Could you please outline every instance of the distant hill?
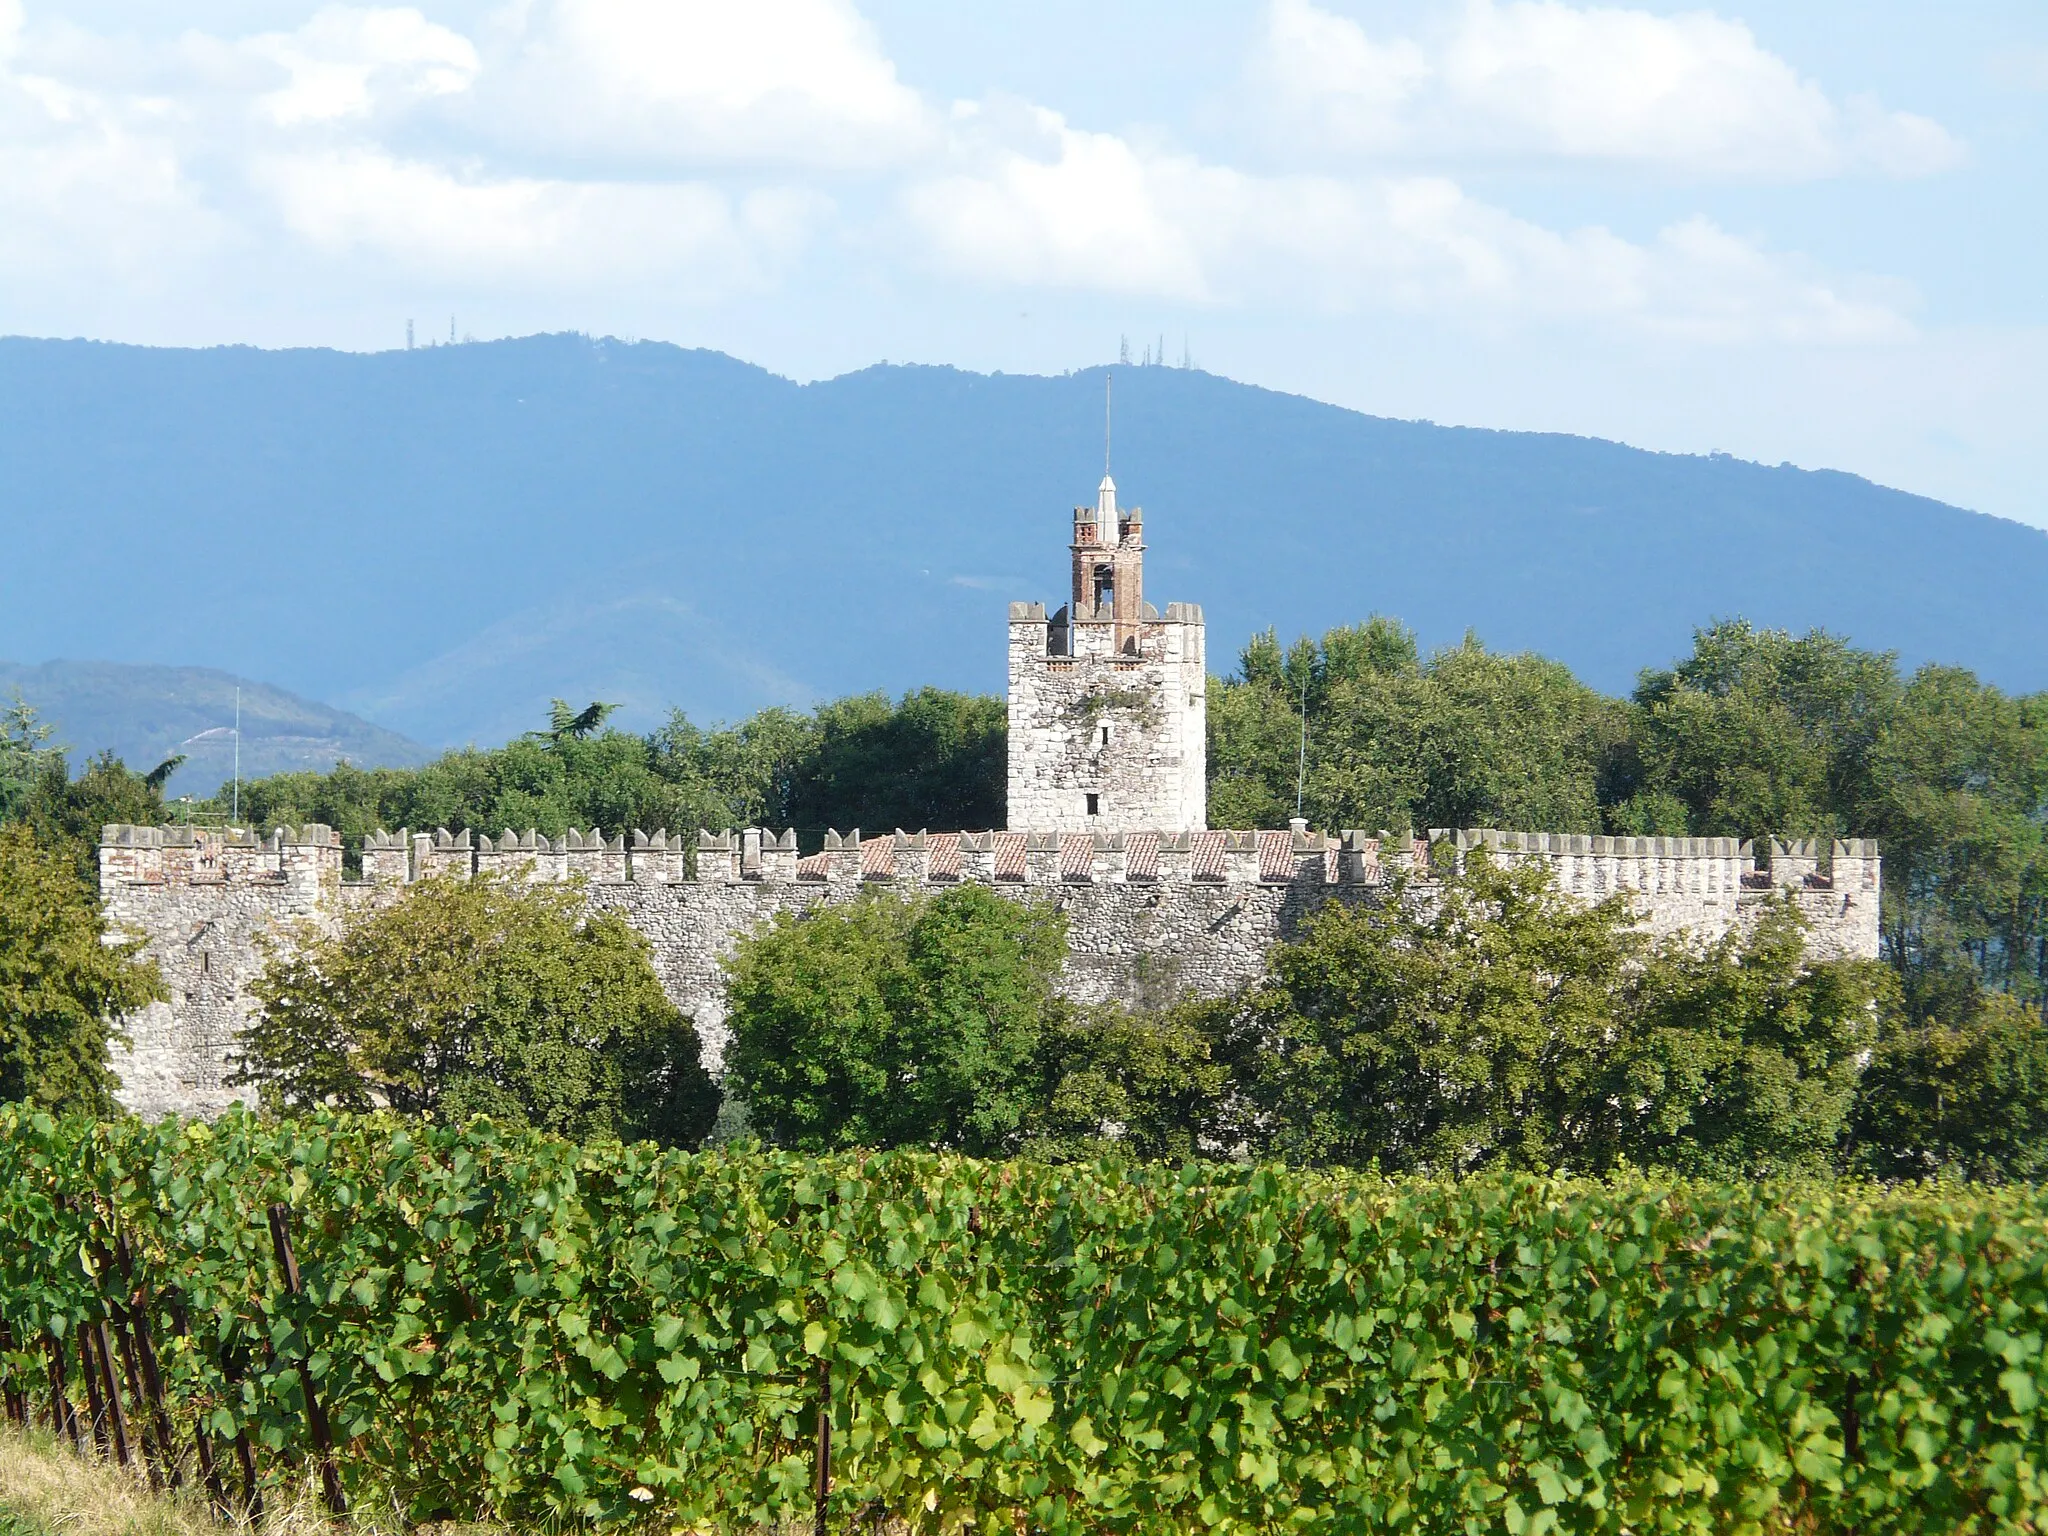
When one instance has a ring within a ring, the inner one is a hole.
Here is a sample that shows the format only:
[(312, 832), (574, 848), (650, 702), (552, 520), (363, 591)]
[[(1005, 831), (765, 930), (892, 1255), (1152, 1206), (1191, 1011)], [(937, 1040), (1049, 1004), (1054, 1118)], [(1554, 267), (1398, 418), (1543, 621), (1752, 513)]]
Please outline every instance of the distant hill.
[[(547, 336), (369, 355), (233, 348), (193, 351), (17, 339), (0, 341), (0, 504), (10, 509), (0, 567), (0, 654), (204, 663), (335, 702), (430, 745), (502, 739), (540, 723), (550, 696), (623, 702), (622, 722), (646, 726), (675, 704), (702, 718), (876, 687), (1001, 688), (1005, 602), (1062, 595), (1071, 510), (1100, 478), (1103, 369), (1049, 379), (887, 365), (804, 386), (716, 353)], [(1219, 672), (1249, 633), (1273, 624), (1286, 636), (1389, 612), (1441, 645), (1474, 628), (1491, 646), (1543, 650), (1610, 691), (1686, 649), (1691, 628), (1718, 616), (1839, 629), (1865, 644), (1966, 665), (2010, 689), (2048, 687), (2048, 534), (1832, 473), (1645, 452), (1595, 440), (1384, 420), (1182, 369), (1116, 368), (1115, 471), (1123, 498), (1147, 509), (1149, 598), (1203, 603)]]
[(30, 666), (0, 663), (0, 701), (18, 691), (54, 729), (52, 742), (67, 747), (74, 773), (90, 755), (109, 748), (137, 771), (147, 771), (177, 753), (187, 757), (168, 785), (170, 795), (208, 795), (231, 778), (234, 767), (235, 688), (241, 686), (241, 772), (246, 779), (294, 769), (330, 769), (342, 757), (362, 767), (411, 765), (425, 761), (430, 754), (415, 742), (349, 714), (268, 685), (205, 668), (57, 661)]

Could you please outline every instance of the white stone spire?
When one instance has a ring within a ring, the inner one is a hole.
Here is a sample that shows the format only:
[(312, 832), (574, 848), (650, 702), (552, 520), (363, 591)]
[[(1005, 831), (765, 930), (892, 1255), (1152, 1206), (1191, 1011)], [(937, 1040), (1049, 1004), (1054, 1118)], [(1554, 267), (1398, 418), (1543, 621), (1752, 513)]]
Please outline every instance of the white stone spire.
[(1117, 519), (1116, 489), (1113, 479), (1106, 473), (1099, 485), (1097, 513), (1098, 527), (1114, 531)]

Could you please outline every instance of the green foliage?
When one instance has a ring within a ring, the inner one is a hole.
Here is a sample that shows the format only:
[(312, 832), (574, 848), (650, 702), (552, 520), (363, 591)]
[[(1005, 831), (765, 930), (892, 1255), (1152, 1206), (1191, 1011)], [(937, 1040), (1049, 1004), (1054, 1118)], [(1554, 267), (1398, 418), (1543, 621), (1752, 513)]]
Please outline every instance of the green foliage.
[(2039, 1004), (2048, 993), (2048, 695), (2014, 700), (1958, 669), (1926, 667), (1908, 682), (1870, 753), (1861, 820), (1882, 842), (1885, 860), (1885, 938), (1888, 957), (1900, 968), (1913, 1016), (1924, 1021), (1957, 1018), (1980, 983)]
[[(274, 1479), (303, 1477), (302, 1358), (340, 1442), (339, 1470), (355, 1502), (408, 1517), (697, 1530), (775, 1527), (809, 1516), (818, 1373), (830, 1368), (831, 1526), (901, 1523), (920, 1532), (1414, 1531), (1419, 1536), (1767, 1532), (1844, 1536), (2039, 1530), (2048, 1512), (2039, 1448), (2048, 1429), (2048, 1199), (2037, 1188), (1882, 1191), (1852, 1185), (1561, 1181), (1498, 1173), (1453, 1183), (1251, 1169), (981, 1163), (921, 1153), (680, 1155), (501, 1131), (347, 1119), (106, 1126), (0, 1112), (0, 1313), (17, 1345), (0, 1366), (41, 1398), (41, 1343), (108, 1314), (101, 1260), (118, 1231), (134, 1245), (141, 1306), (154, 1316), (177, 1441), (247, 1432)], [(289, 1200), (306, 1294), (283, 1292), (262, 1213)]]
[(1425, 659), (1399, 624), (1377, 618), (1283, 650), (1271, 632), (1244, 648), (1237, 676), (1210, 686), (1211, 824), (1240, 827), (1278, 825), (1292, 813), (1304, 701), (1308, 728), (1303, 808), (1317, 826), (1374, 830), (1491, 825), (1519, 830), (1684, 836), (1877, 837), (1885, 857), (1884, 945), (1914, 1019), (1954, 1018), (1981, 986), (2048, 1003), (2048, 697), (2010, 698), (1963, 670), (1929, 665), (1902, 679), (1894, 655), (1860, 649), (1820, 630), (1799, 637), (1733, 620), (1697, 631), (1691, 653), (1667, 669), (1646, 671), (1629, 703), (1599, 697), (1543, 658), (1489, 654), (1473, 640)]
[(579, 712), (555, 700), (548, 728), (495, 749), (453, 751), (418, 769), (361, 770), (343, 763), (329, 773), (285, 773), (242, 786), (245, 819), (257, 826), (322, 822), (354, 843), (372, 829), (448, 827), (490, 833), (532, 827), (553, 837), (570, 828), (697, 830), (747, 826), (798, 827), (814, 847), (827, 827), (993, 827), (1003, 822), (1005, 712), (1001, 700), (923, 689), (893, 705), (880, 693), (843, 699), (808, 713), (769, 708), (730, 728), (705, 729), (677, 713), (646, 737), (601, 727), (612, 706), (593, 704)]
[(1562, 665), (1535, 656), (1491, 654), (1474, 639), (1422, 659), (1410, 631), (1377, 616), (1361, 627), (1333, 629), (1318, 642), (1300, 641), (1285, 655), (1271, 631), (1245, 646), (1238, 678), (1212, 684), (1209, 699), (1212, 825), (1240, 827), (1280, 825), (1293, 812), (1305, 691), (1308, 734), (1303, 810), (1317, 826), (1394, 829), (1488, 825), (1556, 831), (1601, 831), (1601, 785), (1626, 734), (1626, 709), (1578, 683)]
[(44, 848), (26, 826), (0, 826), (0, 1100), (57, 1110), (111, 1113), (116, 1080), (107, 1063), (118, 1017), (168, 996), (155, 966), (137, 958), (141, 942), (108, 937), (92, 887), (82, 881), (65, 852)]
[(1611, 1156), (1634, 1164), (1734, 1176), (1832, 1167), (1858, 1091), (1861, 1066), (1874, 1040), (1879, 1009), (1896, 995), (1896, 980), (1879, 962), (1850, 959), (1811, 965), (1796, 908), (1775, 904), (1747, 935), (1731, 933), (1703, 951), (1682, 943), (1658, 947), (1629, 990), (1605, 1089), (1619, 1126)]
[(1445, 876), (1420, 902), (1392, 899), (1376, 909), (1333, 904), (1308, 919), (1299, 940), (1275, 947), (1264, 982), (1197, 1010), (1234, 1073), (1224, 1139), (1299, 1162), (1458, 1174), (1483, 1167), (1600, 1172), (1628, 1162), (1746, 1174), (1827, 1167), (1839, 1140), (1884, 972), (1872, 962), (1806, 965), (1796, 915), (1784, 907), (1746, 939), (1732, 937), (1705, 951), (1647, 940), (1619, 898), (1590, 907), (1557, 890), (1540, 864), (1498, 865), (1478, 856), (1465, 871)]
[(41, 773), (43, 760), (54, 751), (48, 744), (53, 728), (41, 723), (34, 708), (26, 703), (17, 689), (9, 705), (0, 714), (0, 824), (14, 820), (20, 813)]
[(809, 832), (826, 828), (979, 830), (1004, 826), (1006, 798), (1006, 709), (1003, 699), (927, 688), (906, 694), (895, 707), (881, 694), (862, 695), (822, 706), (816, 711), (816, 750), (795, 777), (783, 817), (770, 825), (792, 825)]
[(1973, 1015), (1956, 1024), (1899, 1021), (1887, 1033), (1862, 1076), (1851, 1137), (1857, 1166), (1881, 1178), (1906, 1179), (1936, 1175), (1983, 1180), (2040, 1180), (2048, 1175), (2048, 1028), (2038, 1012), (2023, 1008), (2004, 995), (1992, 994), (1977, 999)]
[(175, 759), (147, 775), (135, 773), (109, 751), (92, 759), (76, 780), (70, 776), (66, 757), (61, 751), (41, 750), (31, 756), (32, 774), (24, 794), (18, 797), (13, 819), (31, 828), (44, 846), (63, 853), (85, 881), (96, 882), (99, 838), (108, 823), (159, 824), (168, 820), (162, 790)]
[(584, 914), (582, 890), (482, 878), (421, 880), (389, 906), (352, 910), (332, 934), (307, 927), (277, 948), (250, 990), (264, 1011), (244, 1037), (241, 1082), (257, 1084), (273, 1110), (328, 1104), (362, 1111), (376, 1105), (453, 1120), (477, 1114), (582, 1138), (617, 1137), (695, 1146), (716, 1117), (717, 1092), (700, 1063), (696, 1030), (662, 992), (645, 939), (614, 913)]
[(1634, 697), (1638, 708), (1635, 736), (1646, 782), (1684, 802), (1695, 835), (1752, 838), (1851, 835), (1863, 830), (1847, 823), (1862, 793), (1872, 751), (1901, 691), (1894, 655), (1861, 651), (1820, 630), (1799, 638), (1732, 620), (1696, 633), (1693, 653), (1668, 671), (1645, 672)]
[(1024, 1148), (1032, 1156), (1057, 1161), (1114, 1155), (1175, 1162), (1195, 1158), (1215, 1142), (1217, 1108), (1224, 1096), (1229, 1073), (1190, 1009), (1148, 1014), (1109, 1004), (1071, 1011), (1044, 1040), (1041, 1097), (1027, 1118)]
[(778, 1144), (809, 1151), (861, 1146), (934, 1145), (985, 1155), (1014, 1147), (1038, 1095), (1040, 1053), (1065, 1014), (1052, 989), (1066, 952), (1064, 915), (1052, 906), (1010, 901), (982, 885), (965, 885), (911, 902), (869, 891), (847, 906), (780, 914), (761, 932), (742, 940), (729, 962), (727, 1084), (746, 1105), (754, 1127)]

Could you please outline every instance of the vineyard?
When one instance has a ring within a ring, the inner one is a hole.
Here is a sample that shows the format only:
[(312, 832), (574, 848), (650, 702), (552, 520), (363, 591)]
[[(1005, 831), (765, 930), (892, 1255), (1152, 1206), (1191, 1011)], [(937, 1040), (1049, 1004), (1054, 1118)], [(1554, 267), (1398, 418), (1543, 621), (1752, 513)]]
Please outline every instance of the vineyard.
[(213, 1125), (72, 1122), (0, 1109), (0, 1344), (7, 1409), (241, 1509), (284, 1478), (319, 1477), (332, 1504), (395, 1502), (413, 1517), (699, 1529), (812, 1519), (843, 1529), (888, 1517), (929, 1529), (1509, 1532), (2034, 1531), (2047, 1527), (2048, 1197), (2031, 1188), (1917, 1190), (1485, 1177), (1454, 1183), (1220, 1167), (1044, 1166), (903, 1153), (811, 1159), (757, 1151), (695, 1155), (339, 1116), (277, 1125), (234, 1114)]

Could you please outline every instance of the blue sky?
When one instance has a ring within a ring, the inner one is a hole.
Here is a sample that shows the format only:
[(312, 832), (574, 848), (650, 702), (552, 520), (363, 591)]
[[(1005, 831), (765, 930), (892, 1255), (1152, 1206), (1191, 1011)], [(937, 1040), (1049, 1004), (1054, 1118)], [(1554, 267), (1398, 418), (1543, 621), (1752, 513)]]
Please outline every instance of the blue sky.
[(0, 331), (162, 343), (387, 347), (429, 337), (575, 329), (717, 347), (798, 377), (827, 376), (883, 359), (1055, 373), (1158, 346), (1219, 373), (1388, 415), (1613, 437), (1645, 446), (1834, 467), (2048, 527), (2048, 294), (2041, 246), (2048, 184), (2048, 5), (1776, 2), (1766, 10), (1512, 0), (950, 4), (884, 0), (461, 0), (392, 7), (295, 0), (0, 0)]

